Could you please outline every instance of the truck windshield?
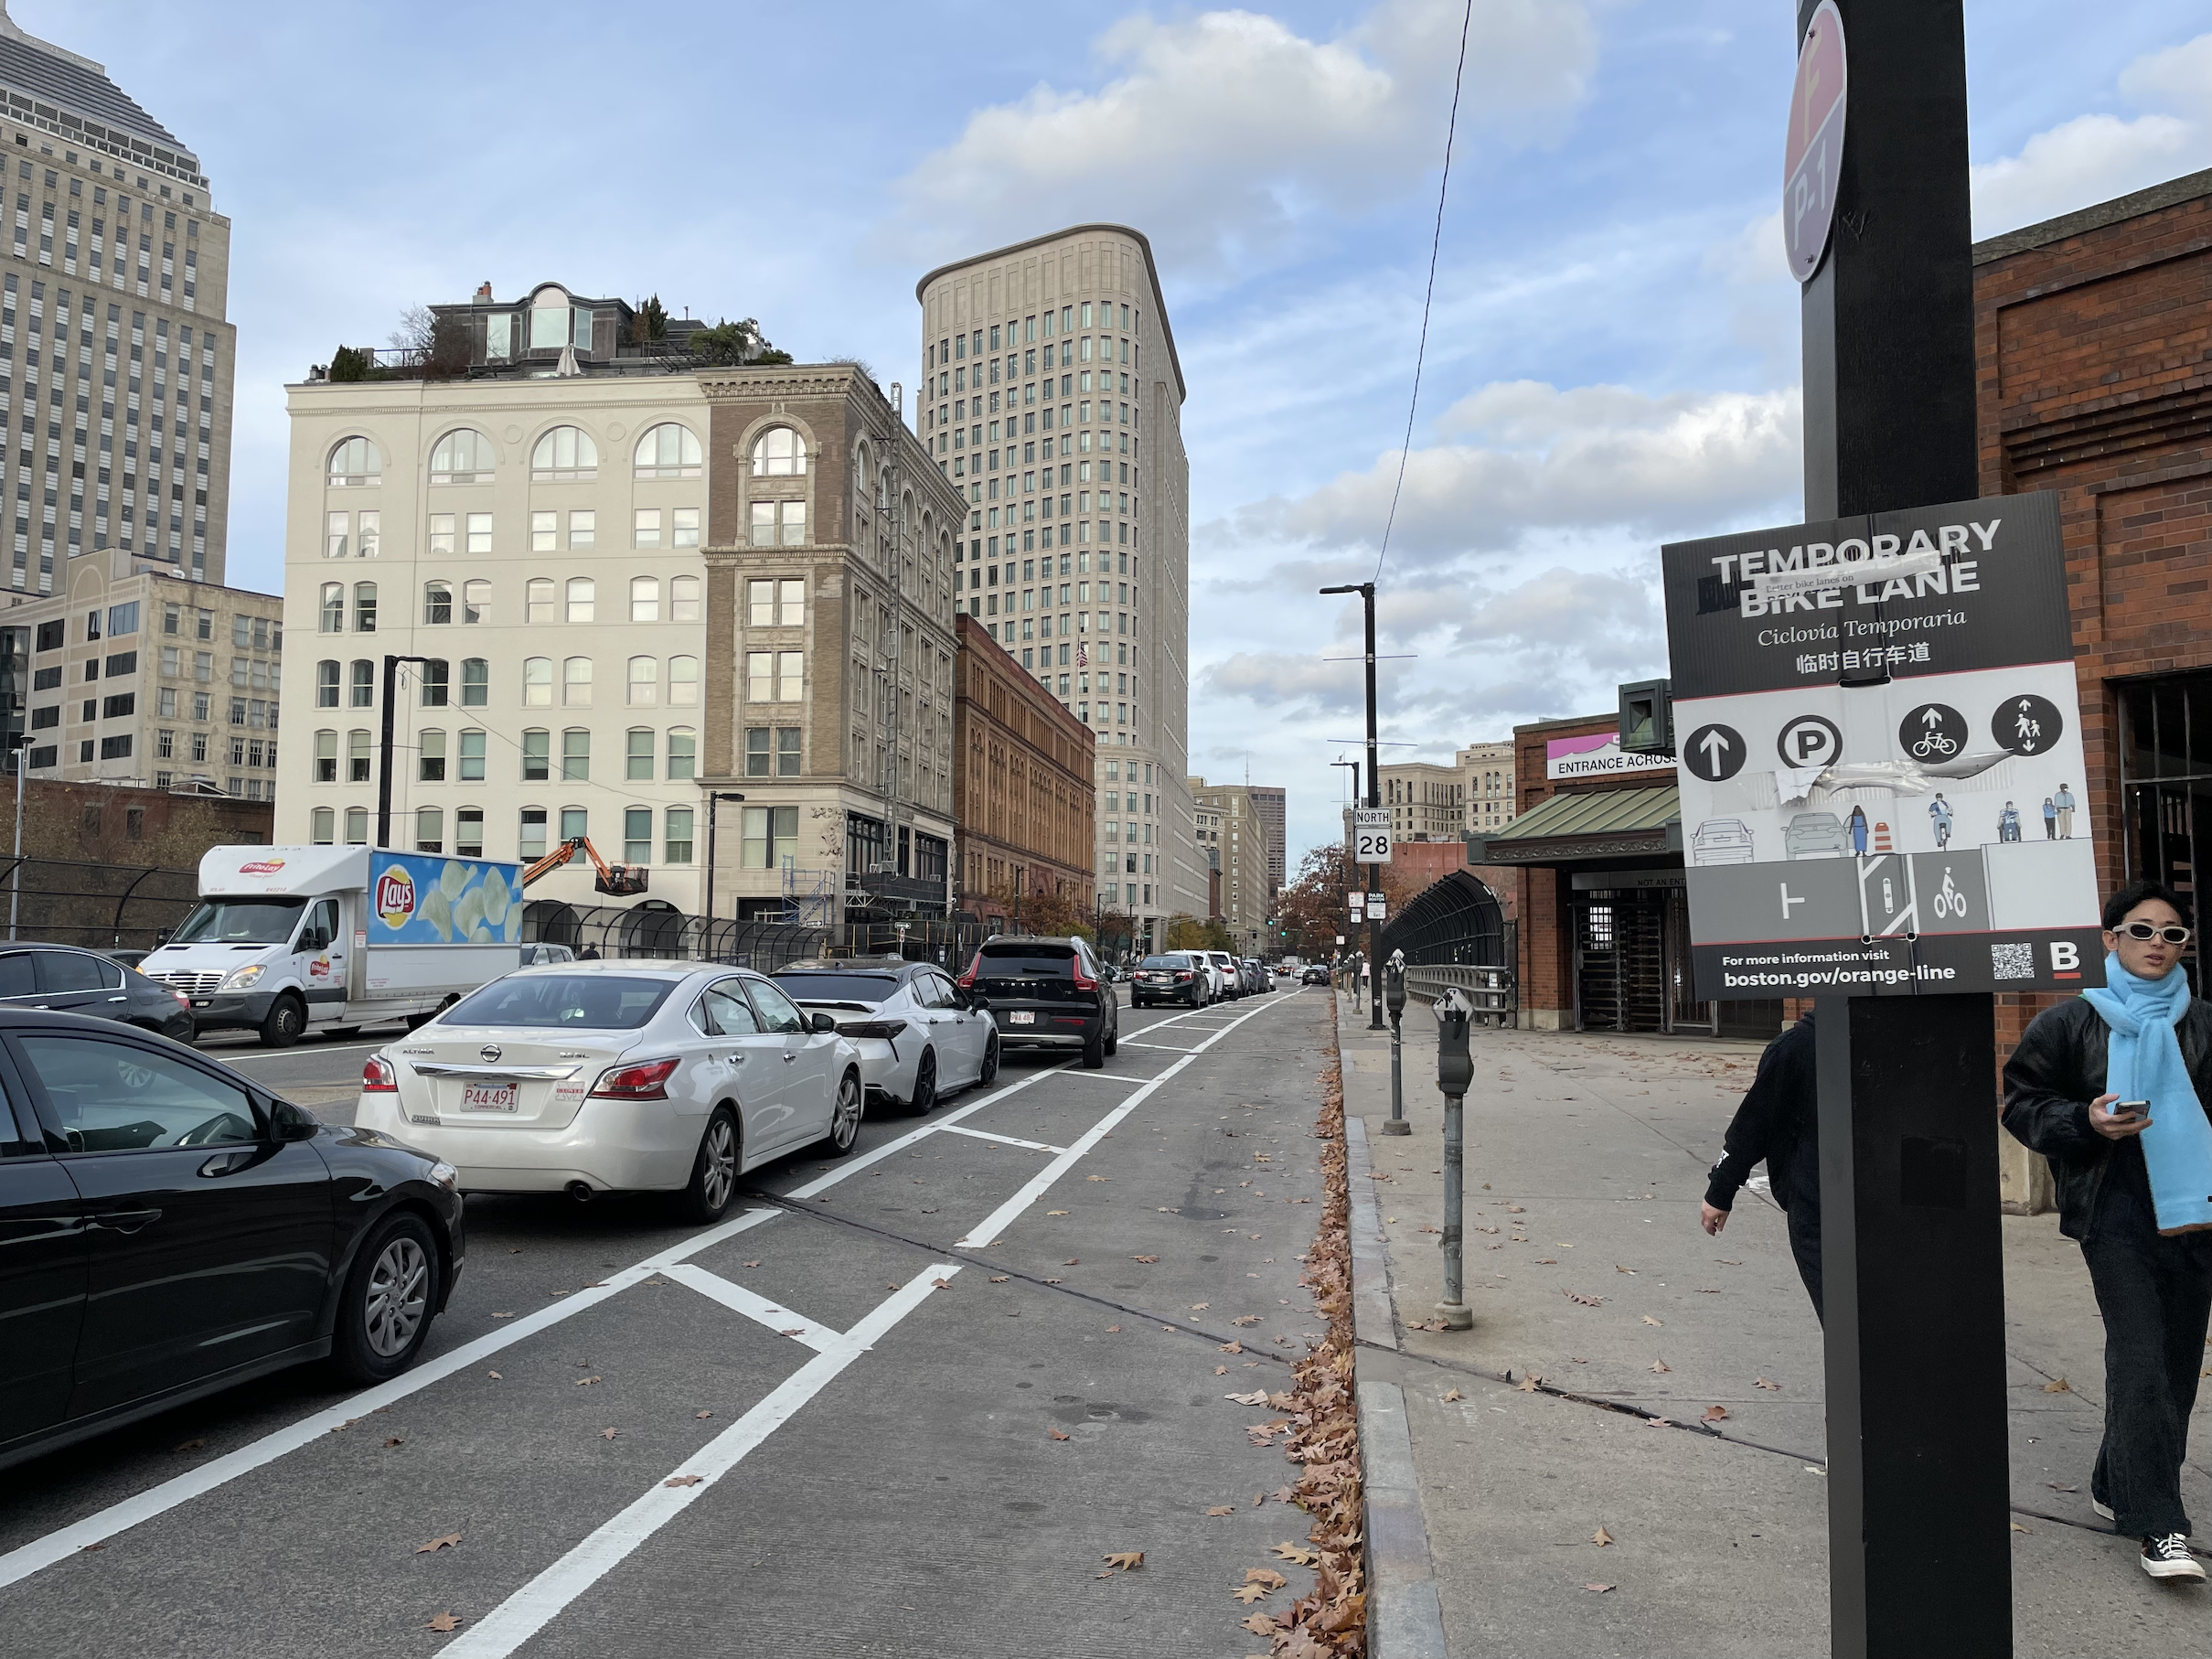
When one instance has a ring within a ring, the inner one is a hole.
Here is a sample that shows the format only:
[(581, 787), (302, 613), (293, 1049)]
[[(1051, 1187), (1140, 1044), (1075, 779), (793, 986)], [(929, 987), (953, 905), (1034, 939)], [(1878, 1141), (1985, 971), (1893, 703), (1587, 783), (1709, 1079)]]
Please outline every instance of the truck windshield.
[(307, 901), (305, 897), (255, 897), (204, 900), (176, 932), (170, 942), (176, 944), (211, 943), (279, 945), (288, 940)]

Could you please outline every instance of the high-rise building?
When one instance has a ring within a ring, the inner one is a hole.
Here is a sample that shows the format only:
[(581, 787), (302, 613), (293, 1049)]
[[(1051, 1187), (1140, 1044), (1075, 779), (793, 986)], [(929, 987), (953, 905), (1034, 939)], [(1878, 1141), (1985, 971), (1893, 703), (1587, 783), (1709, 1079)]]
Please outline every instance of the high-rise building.
[(1095, 732), (1098, 814), (1095, 859), (1100, 900), (1134, 917), (1138, 949), (1158, 948), (1174, 915), (1202, 915), (1208, 900), (1204, 860), (1198, 854), (1187, 784), (1189, 552), (1188, 469), (1179, 426), (1184, 384), (1149, 241), (1127, 227), (1092, 223), (944, 265), (921, 278), (923, 395), (915, 427), (940, 472), (963, 497), (967, 513), (954, 574), (967, 615)]
[(1465, 819), (1464, 783), (1458, 768), (1427, 763), (1411, 762), (1380, 767), (1381, 806), (1391, 814), (1393, 838), (1404, 840), (1458, 840), (1462, 834)]
[(1193, 776), (1186, 780), (1196, 808), (1213, 836), (1206, 850), (1218, 852), (1221, 886), (1217, 914), (1225, 922), (1240, 954), (1256, 954), (1267, 945), (1266, 924), (1274, 907), (1269, 875), (1269, 830), (1260, 812), (1251, 785), (1211, 785), (1202, 777)]
[(1266, 836), (1270, 897), (1279, 895), (1287, 884), (1287, 793), (1283, 788), (1247, 786), (1256, 815)]
[(1460, 776), (1465, 810), (1464, 833), (1473, 835), (1485, 834), (1504, 827), (1515, 817), (1514, 744), (1510, 741), (1472, 744), (1455, 753), (1454, 767)]

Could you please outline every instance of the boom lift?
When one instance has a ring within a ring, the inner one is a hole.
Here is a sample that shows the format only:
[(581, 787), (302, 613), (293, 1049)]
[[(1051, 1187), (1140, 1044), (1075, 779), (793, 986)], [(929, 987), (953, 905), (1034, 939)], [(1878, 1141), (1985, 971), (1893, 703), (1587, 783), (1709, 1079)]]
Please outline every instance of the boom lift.
[(525, 889), (541, 878), (567, 865), (580, 851), (589, 859), (596, 872), (593, 883), (596, 892), (614, 896), (635, 896), (647, 891), (649, 871), (646, 867), (607, 863), (586, 837), (568, 839), (524, 869), (520, 883)]

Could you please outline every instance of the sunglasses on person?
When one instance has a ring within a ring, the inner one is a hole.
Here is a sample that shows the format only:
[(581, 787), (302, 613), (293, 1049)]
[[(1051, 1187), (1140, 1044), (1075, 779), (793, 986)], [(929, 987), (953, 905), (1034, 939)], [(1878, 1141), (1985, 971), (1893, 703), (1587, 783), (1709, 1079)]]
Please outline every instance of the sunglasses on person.
[(2111, 930), (2115, 933), (2140, 942), (2147, 942), (2155, 938), (2176, 947), (2189, 941), (2192, 931), (2189, 927), (2176, 925), (2156, 926), (2143, 921), (2128, 922)]

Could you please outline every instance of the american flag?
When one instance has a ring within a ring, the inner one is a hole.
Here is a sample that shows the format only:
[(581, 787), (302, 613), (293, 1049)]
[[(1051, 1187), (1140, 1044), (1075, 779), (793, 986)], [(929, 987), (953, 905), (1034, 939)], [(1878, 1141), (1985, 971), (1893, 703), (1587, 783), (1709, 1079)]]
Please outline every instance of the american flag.
[(1080, 668), (1087, 668), (1088, 664), (1087, 651), (1085, 643), (1079, 640), (1076, 646), (1075, 659), (1076, 666)]

